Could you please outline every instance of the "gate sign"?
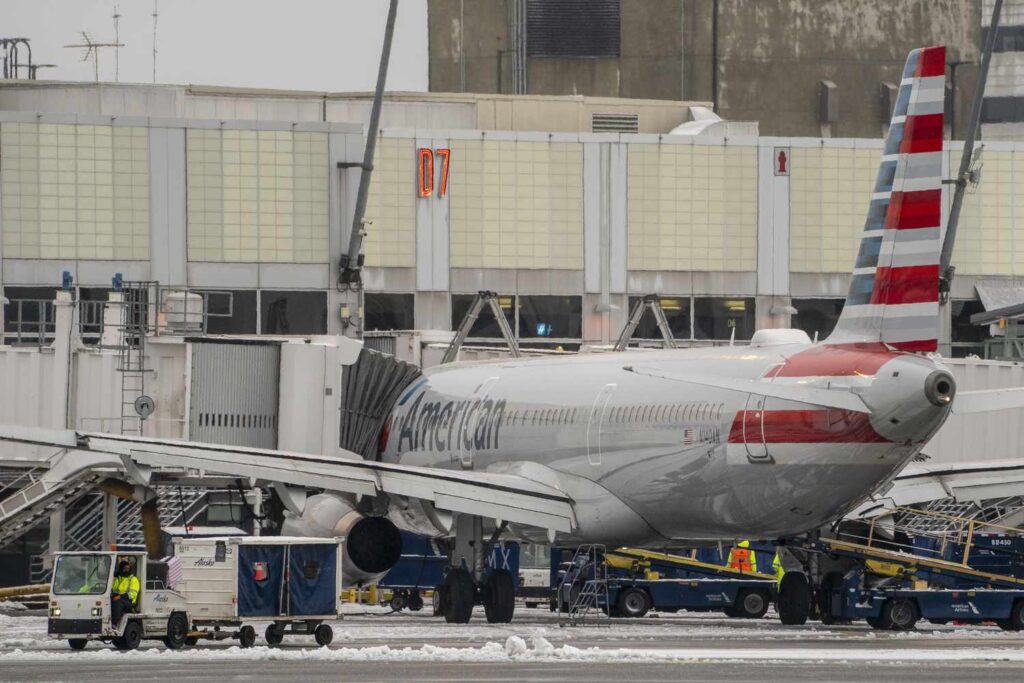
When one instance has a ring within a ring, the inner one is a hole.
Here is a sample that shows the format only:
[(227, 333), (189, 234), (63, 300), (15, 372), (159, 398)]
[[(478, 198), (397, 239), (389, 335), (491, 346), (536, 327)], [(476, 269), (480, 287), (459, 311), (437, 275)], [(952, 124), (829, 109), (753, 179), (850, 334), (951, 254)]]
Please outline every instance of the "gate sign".
[(434, 170), (435, 166), (435, 155), (438, 159), (439, 173), (436, 196), (440, 198), (446, 196), (448, 178), (450, 151), (447, 147), (434, 150), (427, 148), (419, 148), (418, 153), (418, 195), (424, 198), (432, 196), (435, 190)]
[(788, 176), (790, 173), (790, 156), (791, 152), (789, 147), (775, 147), (773, 151), (774, 165), (774, 176)]

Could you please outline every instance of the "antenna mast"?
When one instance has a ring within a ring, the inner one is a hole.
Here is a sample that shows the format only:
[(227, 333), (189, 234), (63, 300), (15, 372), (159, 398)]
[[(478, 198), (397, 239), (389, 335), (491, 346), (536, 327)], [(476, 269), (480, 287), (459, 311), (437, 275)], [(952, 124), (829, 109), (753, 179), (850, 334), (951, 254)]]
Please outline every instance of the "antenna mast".
[[(115, 45), (120, 43), (119, 36), (119, 22), (121, 15), (119, 12), (119, 6), (115, 5), (113, 12), (113, 21), (115, 37), (114, 41)], [(115, 82), (119, 82), (119, 47), (115, 47)]]
[(157, 62), (157, 34), (158, 18), (159, 14), (158, 9), (158, 0), (154, 0), (154, 4), (152, 16), (153, 20), (152, 56), (152, 82), (156, 84)]

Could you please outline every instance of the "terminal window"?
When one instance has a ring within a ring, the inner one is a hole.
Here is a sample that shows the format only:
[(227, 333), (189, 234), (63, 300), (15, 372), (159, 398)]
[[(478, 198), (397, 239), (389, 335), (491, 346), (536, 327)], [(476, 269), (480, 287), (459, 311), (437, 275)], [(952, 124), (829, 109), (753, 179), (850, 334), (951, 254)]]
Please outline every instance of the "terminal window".
[(323, 291), (274, 291), (264, 290), (260, 292), (261, 333), (273, 335), (296, 335), (327, 334), (327, 294)]
[(368, 331), (381, 330), (409, 330), (414, 329), (414, 305), (415, 299), (414, 294), (366, 293), (364, 299), (364, 329)]
[(731, 339), (744, 340), (750, 339), (755, 329), (755, 298), (728, 298), (694, 297), (694, 339), (727, 340)]
[(524, 295), (518, 297), (518, 337), (526, 338), (578, 339), (582, 337), (582, 299), (578, 296), (542, 296)]
[(256, 304), (257, 294), (255, 290), (198, 290), (194, 292), (203, 297), (206, 311), (206, 332), (210, 334), (256, 334), (257, 308)]
[[(489, 305), (485, 305), (481, 310), (468, 336), (482, 338), (501, 338), (501, 333)], [(457, 330), (466, 314), (470, 309), (475, 296), (471, 294), (453, 294), (451, 298), (452, 322), (452, 330)], [(499, 296), (498, 302), (510, 327), (514, 332), (516, 328), (515, 319), (514, 296)]]
[[(661, 297), (659, 302), (674, 338), (679, 339), (691, 339), (691, 302), (690, 297), (686, 297)], [(633, 339), (652, 339), (661, 340), (662, 336), (658, 328), (654, 317), (650, 311), (645, 311), (637, 328), (633, 335)], [(629, 311), (632, 312), (634, 306), (641, 301), (641, 297), (629, 297)]]

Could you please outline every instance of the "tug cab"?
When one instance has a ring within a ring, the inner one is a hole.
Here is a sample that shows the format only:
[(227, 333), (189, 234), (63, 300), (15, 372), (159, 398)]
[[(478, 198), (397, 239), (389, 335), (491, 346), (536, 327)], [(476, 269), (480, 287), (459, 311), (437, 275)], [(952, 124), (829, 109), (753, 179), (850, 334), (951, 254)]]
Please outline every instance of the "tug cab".
[[(83, 650), (91, 639), (109, 642), (119, 649), (135, 649), (143, 639), (162, 639), (169, 648), (175, 649), (185, 645), (190, 622), (184, 597), (167, 586), (167, 564), (149, 560), (144, 552), (109, 551), (105, 552), (57, 552), (49, 599), (48, 634), (55, 639), (67, 639), (71, 649)], [(139, 593), (132, 607), (124, 611), (117, 623), (112, 622), (112, 587), (117, 566), (126, 560), (139, 581)]]

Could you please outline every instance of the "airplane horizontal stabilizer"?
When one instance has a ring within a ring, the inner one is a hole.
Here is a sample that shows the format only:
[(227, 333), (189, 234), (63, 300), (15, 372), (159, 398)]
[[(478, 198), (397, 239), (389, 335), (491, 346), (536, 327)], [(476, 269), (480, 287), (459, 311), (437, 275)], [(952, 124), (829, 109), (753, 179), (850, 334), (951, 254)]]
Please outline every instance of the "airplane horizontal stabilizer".
[(969, 391), (961, 391), (957, 392), (953, 401), (952, 412), (959, 415), (973, 414), (998, 411), (1019, 408), (1024, 408), (1024, 388)]
[(870, 410), (859, 396), (845, 389), (827, 389), (789, 384), (775, 384), (764, 381), (686, 373), (665, 372), (656, 368), (647, 368), (640, 366), (625, 366), (625, 370), (647, 376), (752, 394), (813, 405), (871, 414)]

